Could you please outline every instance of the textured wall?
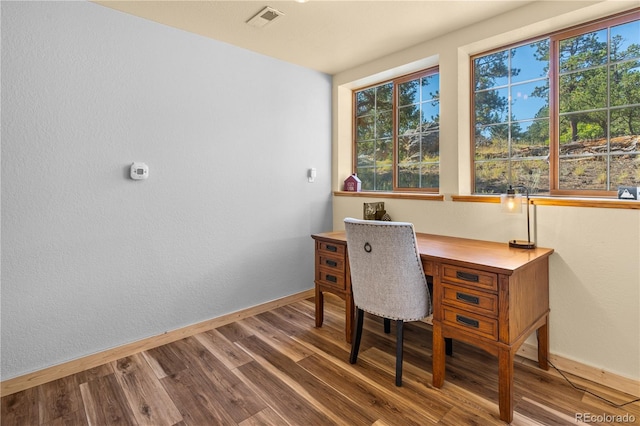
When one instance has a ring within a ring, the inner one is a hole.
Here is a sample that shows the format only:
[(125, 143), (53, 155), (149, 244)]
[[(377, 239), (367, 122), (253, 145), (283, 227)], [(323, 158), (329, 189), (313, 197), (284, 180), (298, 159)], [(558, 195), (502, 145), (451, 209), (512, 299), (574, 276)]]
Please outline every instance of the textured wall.
[[(85, 2), (2, 2), (2, 296), (1, 303), (3, 380), (304, 290), (313, 287), (313, 245), (309, 234), (331, 228), (330, 165), (331, 80), (329, 76)], [(132, 161), (145, 161), (151, 169), (148, 181), (131, 181), (127, 171)], [(307, 168), (318, 168), (316, 183), (307, 183)]]

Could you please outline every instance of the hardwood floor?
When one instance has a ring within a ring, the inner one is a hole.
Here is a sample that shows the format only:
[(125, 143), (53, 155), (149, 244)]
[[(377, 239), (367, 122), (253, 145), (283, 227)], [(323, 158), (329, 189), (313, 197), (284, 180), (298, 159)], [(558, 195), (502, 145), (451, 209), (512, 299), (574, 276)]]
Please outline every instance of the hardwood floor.
[[(333, 296), (326, 294), (324, 326), (314, 329), (314, 299), (294, 303), (58, 380), (3, 397), (1, 403), (2, 425), (222, 425), (429, 425), (480, 425), (503, 424), (498, 418), (497, 359), (461, 342), (454, 342), (454, 357), (448, 357), (445, 385), (439, 390), (431, 386), (431, 329), (425, 323), (407, 323), (405, 330), (405, 347), (403, 387), (394, 386), (395, 362), (395, 335), (384, 335), (382, 322), (370, 316), (366, 318), (358, 364), (348, 364), (350, 346), (344, 340), (344, 303)], [(514, 425), (576, 425), (576, 413), (591, 416), (589, 424), (613, 424), (617, 419), (608, 416), (625, 416), (640, 424), (640, 402), (616, 408), (599, 399), (573, 388), (555, 371), (543, 371), (530, 361), (518, 359), (515, 368), (515, 398)], [(619, 404), (635, 398), (629, 395), (571, 376), (575, 383)]]

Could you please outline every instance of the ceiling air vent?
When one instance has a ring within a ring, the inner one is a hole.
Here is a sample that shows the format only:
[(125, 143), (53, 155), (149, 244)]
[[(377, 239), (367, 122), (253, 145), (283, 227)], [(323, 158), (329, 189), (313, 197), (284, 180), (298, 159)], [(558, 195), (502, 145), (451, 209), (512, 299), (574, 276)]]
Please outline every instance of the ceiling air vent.
[(263, 27), (276, 19), (285, 14), (275, 9), (270, 7), (266, 7), (249, 20), (246, 22), (250, 25), (257, 27)]

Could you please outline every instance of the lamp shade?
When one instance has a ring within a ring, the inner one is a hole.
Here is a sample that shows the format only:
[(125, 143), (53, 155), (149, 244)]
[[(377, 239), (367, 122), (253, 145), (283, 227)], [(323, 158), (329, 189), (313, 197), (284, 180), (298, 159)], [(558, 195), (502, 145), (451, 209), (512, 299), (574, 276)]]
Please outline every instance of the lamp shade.
[[(501, 208), (503, 212), (512, 213), (520, 213), (522, 210), (522, 203), (523, 199), (521, 194), (517, 194), (514, 188), (510, 184), (506, 194), (501, 194)], [(529, 249), (535, 248), (535, 243), (531, 241), (531, 239), (529, 209), (529, 193), (527, 187), (521, 187), (525, 190), (526, 196), (527, 230), (527, 241), (517, 240), (509, 240), (509, 246), (514, 248)]]
[(503, 212), (508, 213), (522, 213), (522, 194), (508, 193), (506, 194), (501, 194), (501, 208)]

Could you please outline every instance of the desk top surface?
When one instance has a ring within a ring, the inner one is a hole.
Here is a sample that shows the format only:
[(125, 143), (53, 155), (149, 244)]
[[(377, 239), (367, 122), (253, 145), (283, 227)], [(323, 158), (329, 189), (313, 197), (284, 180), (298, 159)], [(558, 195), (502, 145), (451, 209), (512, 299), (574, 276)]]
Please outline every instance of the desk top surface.
[[(509, 274), (531, 262), (541, 259), (546, 259), (553, 253), (553, 249), (537, 247), (533, 249), (520, 249), (510, 247), (507, 242), (503, 243), (421, 233), (416, 233), (418, 244), (418, 250), (423, 260), (429, 260), (451, 262), (472, 267), (481, 266), (485, 269), (493, 270), (498, 273), (505, 273)], [(346, 236), (344, 231), (329, 232), (314, 234), (311, 238), (346, 243)]]

